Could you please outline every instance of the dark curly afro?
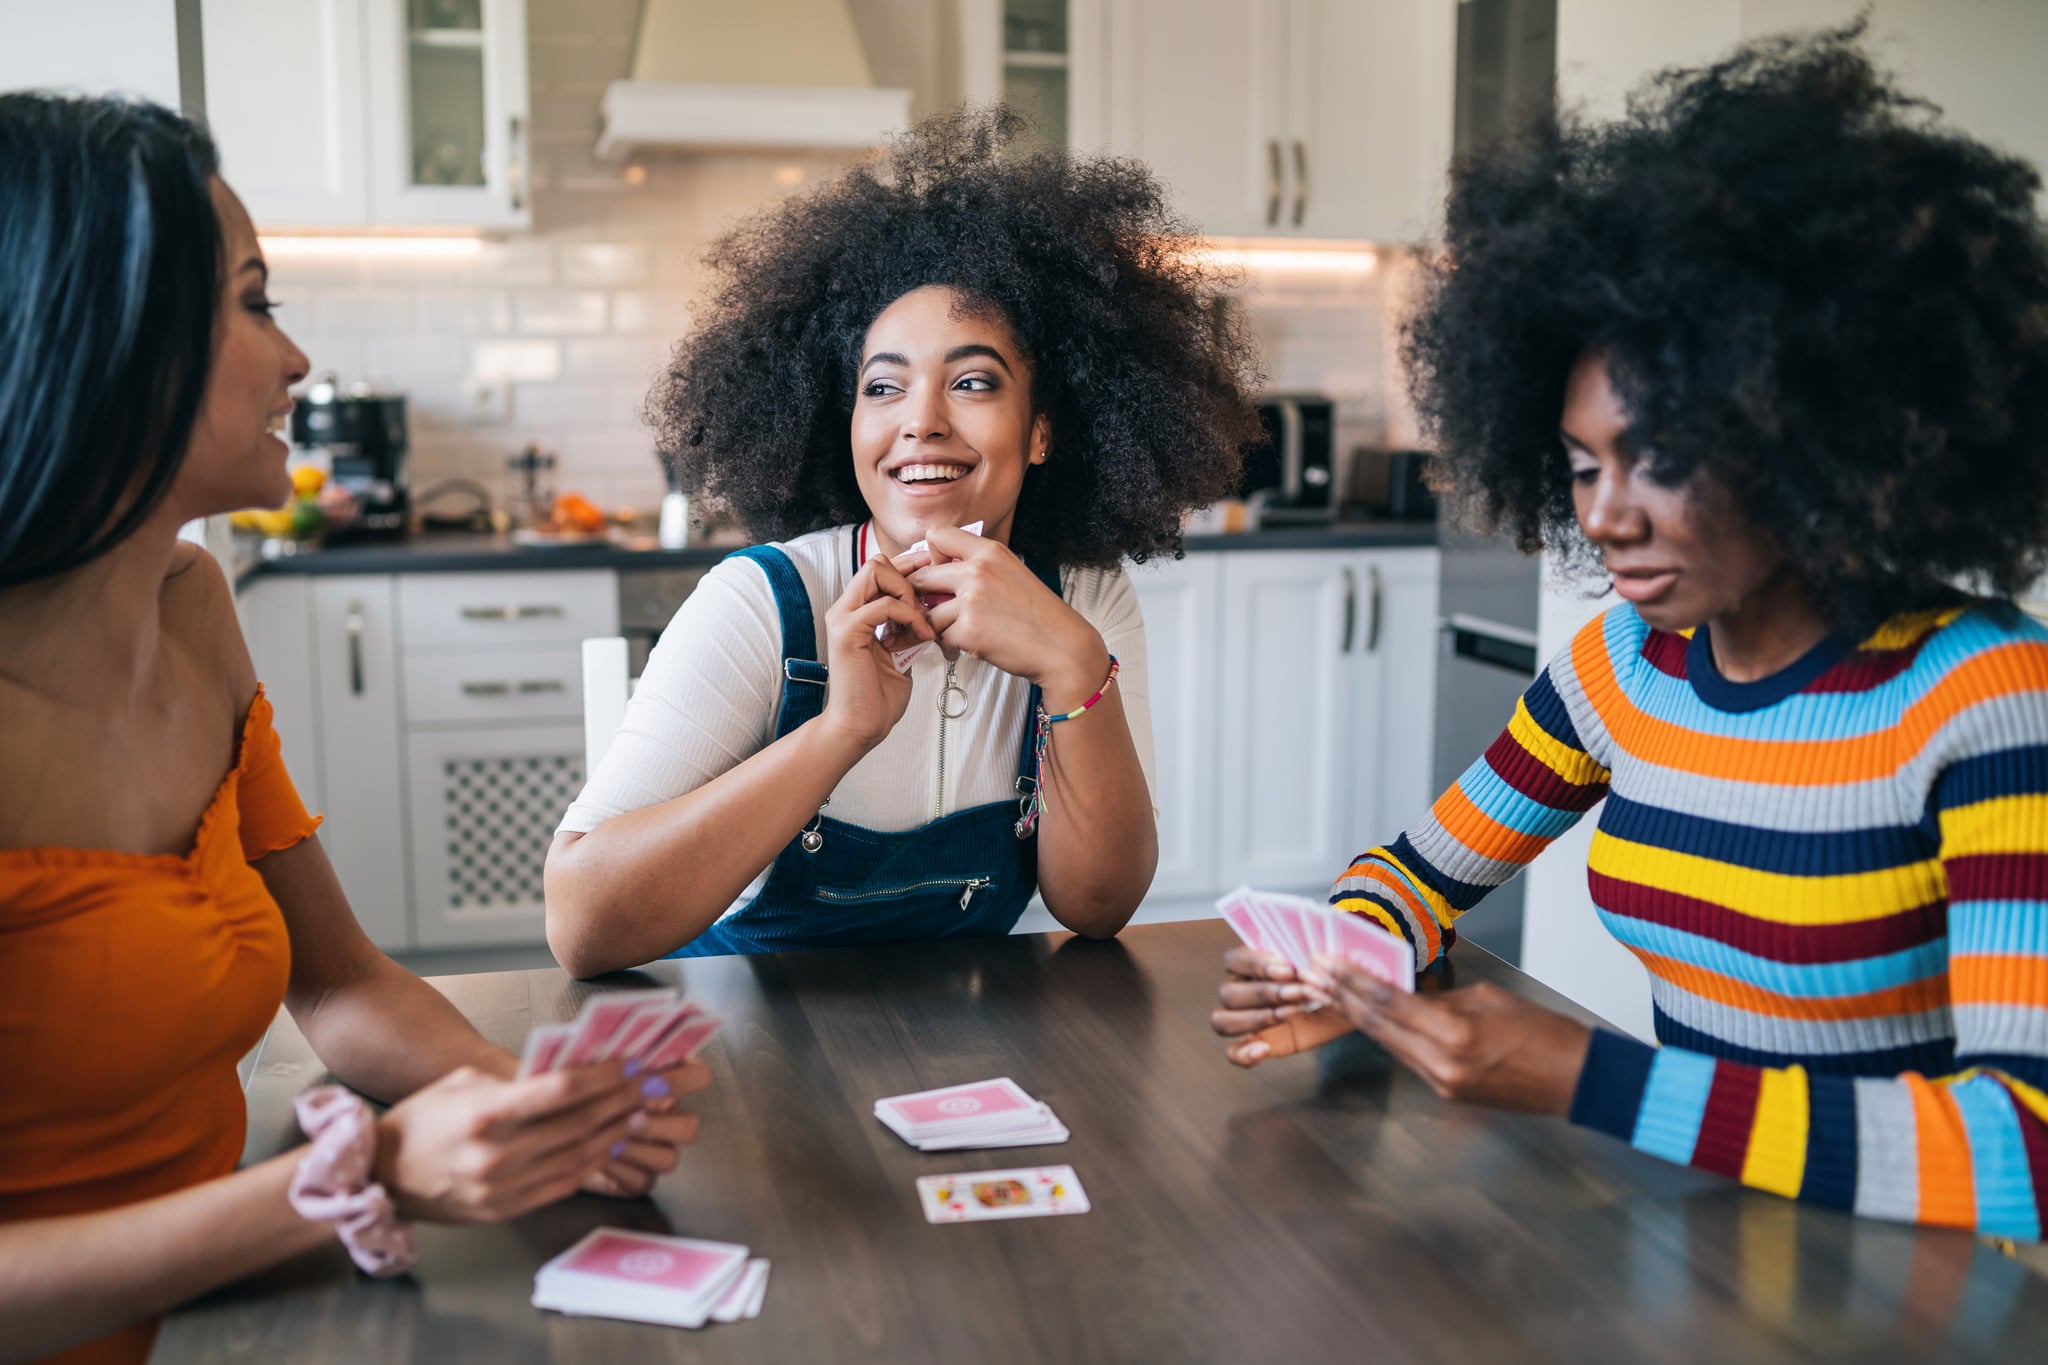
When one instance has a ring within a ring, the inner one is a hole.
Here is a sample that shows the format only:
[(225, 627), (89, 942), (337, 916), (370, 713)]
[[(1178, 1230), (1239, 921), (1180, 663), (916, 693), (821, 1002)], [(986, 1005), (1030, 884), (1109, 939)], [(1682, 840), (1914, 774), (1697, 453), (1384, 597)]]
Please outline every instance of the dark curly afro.
[(1892, 611), (1940, 596), (1951, 584), (2010, 596), (2043, 573), (2048, 533), (2048, 245), (2033, 202), (2041, 181), (2033, 167), (1935, 123), (1936, 109), (1901, 92), (1865, 55), (1861, 23), (1825, 33), (1750, 43), (1714, 66), (1662, 72), (1636, 93), (1623, 120), (1552, 119), (1453, 168), (1444, 254), (1433, 263), (1403, 343), (1421, 417), (1441, 453), (1439, 479), (1484, 528), (1508, 531), (1527, 552), (1546, 545), (1583, 570), (1593, 561), (1575, 520), (1558, 428), (1566, 377), (1580, 354), (1601, 349), (1651, 474), (1671, 487), (1705, 476), (1777, 541), (1825, 610), (1838, 619)]
[(849, 433), (862, 341), (871, 323), (892, 301), (923, 285), (945, 285), (1004, 320), (1033, 367), (1033, 406), (1049, 420), (1054, 458), (1027, 473), (1013, 526), (1014, 546), (1070, 567), (1100, 567), (1180, 549), (1182, 513), (1235, 491), (1242, 447), (1260, 432), (1245, 395), (1258, 379), (1243, 327), (1216, 303), (1230, 280), (1202, 262), (1189, 235), (1166, 212), (1161, 185), (1137, 162), (1016, 152), (1021, 119), (994, 109), (937, 116), (903, 135), (880, 161), (855, 167), (824, 188), (753, 217), (712, 246), (707, 259), (715, 280), (691, 334), (650, 396), (647, 413), (676, 484), (732, 512), (752, 534), (779, 540), (869, 515), (855, 480)]

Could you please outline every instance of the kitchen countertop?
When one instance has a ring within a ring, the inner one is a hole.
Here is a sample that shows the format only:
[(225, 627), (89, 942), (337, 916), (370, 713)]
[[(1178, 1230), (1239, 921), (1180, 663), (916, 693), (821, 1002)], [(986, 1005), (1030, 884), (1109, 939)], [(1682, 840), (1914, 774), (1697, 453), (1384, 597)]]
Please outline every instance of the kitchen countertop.
[[(1754, 1191), (1555, 1120), (1449, 1104), (1362, 1037), (1244, 1071), (1228, 1065), (1207, 1023), (1230, 929), (1209, 921), (1138, 926), (1103, 944), (1059, 932), (691, 960), (604, 979), (603, 988), (679, 983), (728, 1020), (705, 1054), (716, 1083), (685, 1106), (703, 1117), (702, 1136), (646, 1201), (575, 1198), (498, 1227), (421, 1226), (419, 1269), (392, 1281), (360, 1276), (334, 1242), (172, 1313), (154, 1350), (156, 1364), (356, 1361), (921, 1362), (1589, 1361), (1898, 1362), (2038, 1360), (2048, 1324), (2048, 1282), (1963, 1231), (1886, 1224)], [(760, 1318), (698, 1332), (544, 1313), (529, 1306), (535, 1268), (593, 1227), (611, 1225), (743, 1242), (774, 1265)], [(1073, 1130), (1065, 1146), (920, 1154), (869, 1116), (876, 1097), (993, 1075), (1011, 1075)], [(919, 1214), (917, 1176), (1034, 1164), (1071, 1163), (1094, 1207), (1078, 1217), (932, 1227)], [(592, 988), (553, 970), (437, 978), (433, 983), (493, 1042), (516, 1050), (530, 1027), (572, 1018)], [(300, 1142), (290, 1100), (327, 1076), (287, 1014), (270, 1028), (248, 1086), (248, 1160)], [(1473, 944), (1460, 942), (1449, 957), (1459, 984), (1483, 981), (1586, 1021), (1590, 1016)]]
[[(402, 540), (323, 547), (276, 559), (260, 558), (246, 538), (238, 538), (238, 583), (260, 574), (331, 574), (520, 571), (540, 569), (696, 569), (714, 564), (745, 544), (736, 540), (681, 550), (661, 550), (650, 536), (626, 542), (538, 548), (516, 545), (505, 536), (449, 531), (419, 533)], [(1266, 550), (1432, 547), (1438, 542), (1435, 523), (1363, 520), (1235, 533), (1187, 536), (1186, 547), (1190, 553)]]

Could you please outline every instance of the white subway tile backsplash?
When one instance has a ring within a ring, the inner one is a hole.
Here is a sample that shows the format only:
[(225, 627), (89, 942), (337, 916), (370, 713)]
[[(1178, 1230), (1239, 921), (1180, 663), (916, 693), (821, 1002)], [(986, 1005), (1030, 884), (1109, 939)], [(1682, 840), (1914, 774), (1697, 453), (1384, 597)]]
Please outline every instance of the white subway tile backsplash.
[(704, 245), (700, 242), (655, 245), (653, 253), (653, 275), (656, 282), (663, 285), (694, 287), (697, 282)]
[(642, 387), (665, 366), (671, 347), (670, 342), (655, 336), (573, 338), (564, 343), (564, 377), (579, 379), (641, 382)]
[(317, 377), (330, 372), (345, 383), (362, 378), (367, 370), (367, 339), (359, 335), (336, 335), (314, 332), (293, 332), (291, 337), (309, 359), (309, 377)]
[(369, 290), (343, 290), (323, 289), (316, 295), (314, 312), (318, 328), (327, 332), (363, 332), (402, 333), (410, 330), (413, 316), (412, 297), (408, 292), (391, 289)]
[(562, 280), (565, 284), (584, 286), (615, 286), (639, 284), (647, 279), (651, 271), (651, 252), (646, 243), (580, 243), (564, 245), (560, 250), (559, 259)]
[(606, 297), (602, 292), (553, 290), (524, 292), (515, 298), (515, 314), (518, 330), (527, 333), (593, 333), (605, 330), (607, 311)]
[(475, 263), (475, 277), (498, 285), (546, 285), (554, 282), (554, 244), (543, 238), (520, 238), (509, 240), (484, 242)]
[(620, 332), (650, 332), (678, 338), (687, 330), (689, 315), (689, 295), (680, 290), (618, 292), (612, 296), (612, 327)]
[(380, 386), (407, 390), (427, 381), (460, 379), (466, 372), (469, 362), (469, 348), (461, 338), (447, 336), (372, 337), (368, 347), (368, 377)]
[(614, 389), (608, 385), (555, 383), (551, 384), (520, 384), (515, 387), (513, 399), (513, 420), (523, 426), (546, 427), (602, 427), (621, 424), (631, 419), (631, 407), (616, 404)]
[(548, 382), (560, 378), (562, 366), (562, 350), (560, 342), (539, 340), (511, 341), (479, 341), (472, 346), (470, 377), (479, 382)]
[(510, 295), (501, 290), (466, 290), (437, 289), (421, 291), (414, 296), (417, 325), (424, 331), (448, 331), (478, 333), (504, 333), (512, 328), (512, 309)]

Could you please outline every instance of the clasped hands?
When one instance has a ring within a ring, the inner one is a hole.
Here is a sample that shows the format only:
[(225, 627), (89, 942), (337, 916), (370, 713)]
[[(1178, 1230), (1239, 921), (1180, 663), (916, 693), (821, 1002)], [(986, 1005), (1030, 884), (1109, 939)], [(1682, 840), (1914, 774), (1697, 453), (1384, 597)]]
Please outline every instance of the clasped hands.
[(1320, 955), (1308, 971), (1299, 972), (1283, 958), (1239, 945), (1224, 955), (1227, 976), (1210, 1020), (1217, 1033), (1233, 1040), (1225, 1053), (1234, 1064), (1249, 1067), (1267, 1059), (1308, 1050), (1354, 1030), (1372, 1039), (1427, 1083), (1439, 1097), (1516, 1111), (1563, 1115), (1568, 1113), (1591, 1035), (1587, 1026), (1487, 983), (1445, 990), (1429, 977), (1420, 978), (1414, 993), (1396, 989), (1344, 958)]
[(1008, 546), (952, 527), (931, 527), (925, 549), (869, 558), (826, 614), (829, 681), (825, 720), (870, 749), (888, 735), (907, 707), (912, 682), (892, 657), (926, 642), (936, 644), (950, 661), (965, 653), (1040, 686), (1048, 709), (1068, 709), (1089, 698), (1107, 676), (1109, 655), (1098, 631), (1045, 585)]

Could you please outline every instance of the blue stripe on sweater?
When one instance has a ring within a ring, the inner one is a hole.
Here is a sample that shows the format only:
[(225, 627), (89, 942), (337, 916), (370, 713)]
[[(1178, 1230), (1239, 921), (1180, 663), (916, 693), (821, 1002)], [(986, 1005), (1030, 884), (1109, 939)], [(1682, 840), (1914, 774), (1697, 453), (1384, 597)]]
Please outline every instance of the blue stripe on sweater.
[(1716, 1069), (1714, 1058), (1698, 1053), (1666, 1047), (1659, 1049), (1630, 1139), (1636, 1148), (1682, 1165), (1691, 1163)]
[(1608, 910), (1601, 913), (1606, 927), (1623, 944), (1720, 973), (1785, 996), (1806, 999), (1826, 999), (1892, 988), (1947, 972), (1949, 945), (1941, 938), (1890, 954), (1835, 962), (1787, 963), (1748, 953), (1720, 941)]
[(1809, 1119), (1805, 1163), (1799, 1194), (1800, 1199), (1844, 1210), (1853, 1209), (1858, 1177), (1858, 1138), (1854, 1080), (1845, 1076), (1809, 1076)]
[(1744, 825), (1685, 814), (1639, 802), (1611, 790), (1601, 819), (1602, 832), (1631, 842), (1703, 858), (1729, 865), (1785, 875), (1819, 877), (1851, 875), (1912, 865), (1938, 857), (1940, 844), (1919, 825), (1883, 826), (1828, 832), (1799, 832)]
[(1970, 1155), (1971, 1176), (1975, 1194), (1979, 1232), (2026, 1241), (2040, 1240), (2042, 1233), (2028, 1159), (2012, 1097), (2002, 1085), (1988, 1077), (1978, 1077), (1949, 1088), (1964, 1124)]

